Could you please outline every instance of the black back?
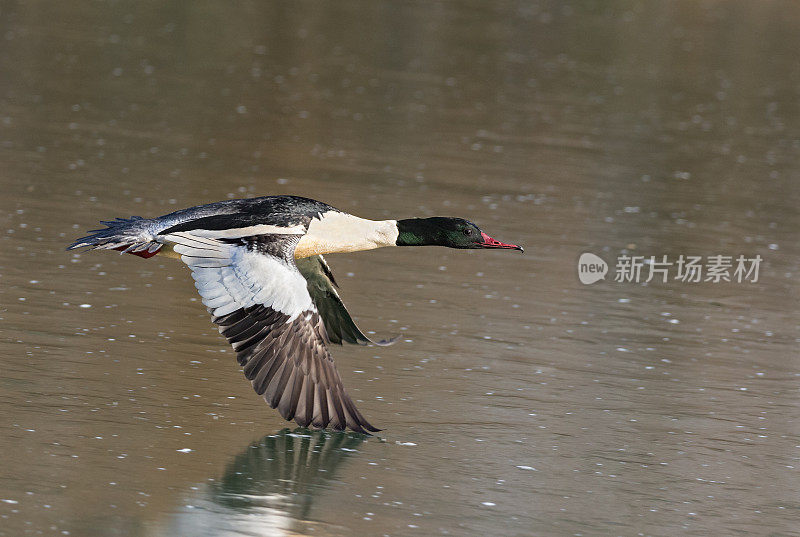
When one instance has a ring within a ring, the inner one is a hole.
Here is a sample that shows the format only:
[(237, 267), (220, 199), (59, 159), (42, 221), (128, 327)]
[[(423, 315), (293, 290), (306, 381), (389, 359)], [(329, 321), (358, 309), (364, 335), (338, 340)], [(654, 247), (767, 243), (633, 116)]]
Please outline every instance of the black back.
[(176, 221), (174, 225), (163, 230), (162, 234), (196, 229), (219, 230), (239, 228), (262, 224), (281, 226), (294, 226), (299, 225), (308, 226), (312, 218), (318, 218), (321, 214), (331, 211), (340, 212), (336, 208), (312, 199), (296, 196), (266, 196), (257, 198), (228, 200), (199, 206), (174, 212), (162, 217), (165, 221)]

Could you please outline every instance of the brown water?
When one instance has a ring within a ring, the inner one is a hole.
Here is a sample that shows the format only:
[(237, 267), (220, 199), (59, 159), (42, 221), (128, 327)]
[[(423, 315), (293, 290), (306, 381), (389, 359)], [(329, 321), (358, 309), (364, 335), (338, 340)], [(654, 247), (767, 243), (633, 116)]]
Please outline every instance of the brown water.
[[(793, 2), (516, 2), (158, 3), (33, 1), (0, 3), (0, 415), (0, 535), (159, 536), (190, 535), (646, 535), (797, 534), (800, 505), (800, 323), (798, 319), (800, 264), (800, 5)], [(392, 348), (334, 348), (346, 385), (368, 419), (385, 430), (376, 437), (292, 430), (252, 392), (197, 297), (187, 270), (177, 262), (97, 252), (68, 254), (63, 247), (99, 220), (134, 214), (148, 217), (223, 198), (287, 193), (306, 195), (369, 219), (450, 214), (469, 218), (499, 240), (523, 244), (527, 253), (393, 248), (329, 258), (351, 310), (365, 329), (406, 337)], [(614, 283), (614, 260), (621, 255), (762, 255), (758, 283)], [(594, 252), (613, 265), (606, 282), (580, 284), (575, 265), (581, 252)]]

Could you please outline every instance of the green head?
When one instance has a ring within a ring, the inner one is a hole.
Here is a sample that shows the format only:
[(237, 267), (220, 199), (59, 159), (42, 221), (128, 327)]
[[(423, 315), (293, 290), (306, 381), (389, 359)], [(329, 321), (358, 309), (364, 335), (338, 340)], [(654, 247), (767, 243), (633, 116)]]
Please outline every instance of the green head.
[(475, 224), (464, 219), (451, 217), (431, 217), (406, 219), (397, 221), (398, 235), (396, 242), (397, 246), (423, 246), (432, 245), (463, 249), (484, 248), (515, 249), (523, 251), (522, 247), (497, 241), (481, 231)]

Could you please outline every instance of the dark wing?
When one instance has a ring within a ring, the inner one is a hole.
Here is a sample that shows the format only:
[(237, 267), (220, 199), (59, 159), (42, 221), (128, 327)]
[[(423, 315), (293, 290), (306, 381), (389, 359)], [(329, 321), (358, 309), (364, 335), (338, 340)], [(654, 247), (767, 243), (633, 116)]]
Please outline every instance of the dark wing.
[(363, 433), (378, 430), (367, 422), (346, 392), (327, 347), (328, 335), (306, 287), (306, 281), (294, 265), (293, 250), (301, 234), (278, 234), (234, 238), (228, 235), (223, 238), (201, 237), (189, 232), (176, 232), (160, 237), (174, 244), (174, 249), (191, 269), (197, 288), (220, 331), (233, 346), (239, 363), (256, 391), (287, 420), (295, 420), (300, 426), (329, 427), (340, 430), (347, 428)]
[(329, 267), (321, 255), (295, 260), (296, 266), (307, 282), (307, 289), (322, 319), (331, 342), (338, 344), (345, 342), (362, 345), (373, 344), (382, 346), (394, 344), (397, 337), (388, 340), (374, 341), (369, 338), (357, 327), (335, 288), (337, 284)]

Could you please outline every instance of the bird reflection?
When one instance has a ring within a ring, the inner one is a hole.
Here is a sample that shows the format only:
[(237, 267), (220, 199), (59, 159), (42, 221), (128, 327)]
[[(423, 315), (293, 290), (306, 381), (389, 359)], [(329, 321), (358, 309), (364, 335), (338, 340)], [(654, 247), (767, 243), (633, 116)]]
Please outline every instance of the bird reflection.
[(298, 428), (292, 431), (287, 428), (252, 443), (229, 463), (221, 479), (213, 482), (205, 492), (189, 501), (191, 509), (176, 514), (171, 521), (170, 533), (187, 534), (243, 535), (295, 535), (310, 523), (310, 513), (316, 499), (327, 490), (336, 472), (345, 460), (357, 453), (357, 449), (366, 439), (360, 434)]
[(232, 460), (221, 480), (212, 486), (212, 497), (219, 505), (234, 509), (248, 509), (253, 507), (282, 505), (295, 519), (306, 519), (311, 508), (315, 495), (325, 489), (325, 484), (334, 478), (334, 472), (344, 460), (355, 453), (357, 448), (364, 440), (364, 435), (317, 430), (297, 429), (293, 432), (287, 428), (274, 435), (269, 435), (251, 445)]

